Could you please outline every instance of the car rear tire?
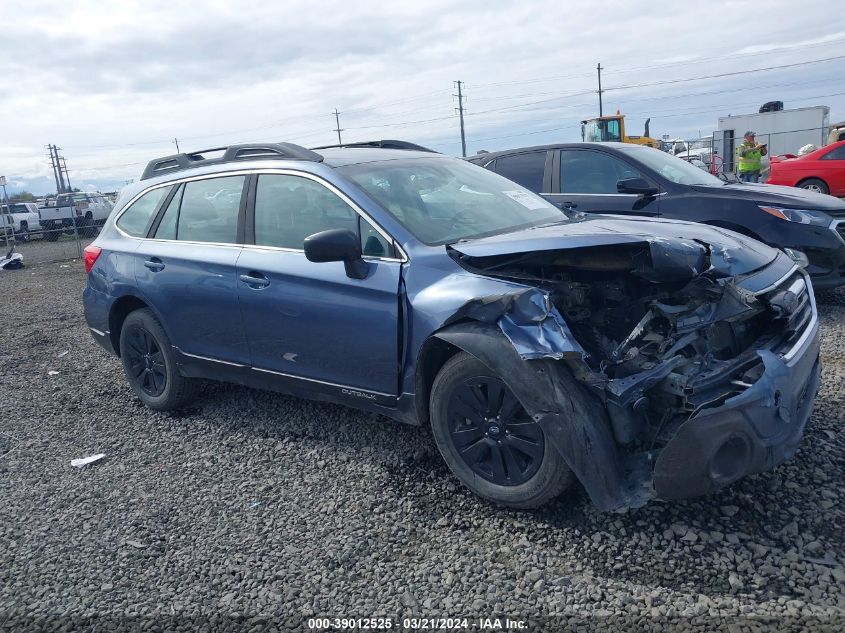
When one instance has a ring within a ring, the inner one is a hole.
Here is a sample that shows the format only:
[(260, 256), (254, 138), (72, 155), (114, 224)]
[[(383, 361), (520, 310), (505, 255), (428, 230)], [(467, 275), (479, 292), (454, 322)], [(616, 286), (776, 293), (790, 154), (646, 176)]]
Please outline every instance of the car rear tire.
[(29, 241), (29, 235), (28, 222), (22, 221), (20, 225), (20, 229), (16, 235), (16, 239), (22, 242), (26, 242)]
[(170, 341), (153, 312), (148, 309), (139, 309), (129, 314), (124, 321), (120, 334), (120, 344), (121, 358), (127, 379), (134, 392), (146, 406), (158, 410), (170, 410), (182, 408), (195, 397), (197, 383), (195, 379), (186, 378), (179, 373)]
[(820, 179), (815, 178), (811, 178), (803, 181), (798, 184), (800, 188), (824, 194), (829, 194), (829, 188), (825, 182)]
[(447, 361), (435, 378), (430, 397), (431, 425), (436, 444), (448, 466), (463, 484), (478, 495), (500, 505), (520, 509), (536, 508), (556, 497), (574, 482), (574, 476), (558, 452), (545, 437), (543, 429), (531, 418), (500, 376), (469, 354), (461, 352)]

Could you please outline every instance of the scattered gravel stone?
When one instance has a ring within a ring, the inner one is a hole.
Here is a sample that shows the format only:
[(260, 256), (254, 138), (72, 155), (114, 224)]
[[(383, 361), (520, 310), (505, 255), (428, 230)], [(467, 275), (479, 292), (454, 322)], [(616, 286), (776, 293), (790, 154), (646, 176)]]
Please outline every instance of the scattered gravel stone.
[[(134, 617), (137, 630), (302, 630), (299, 618), (313, 616), (426, 615), (561, 616), (561, 630), (629, 630), (634, 619), (641, 631), (764, 631), (765, 618), (818, 618), (820, 623), (845, 629), (845, 291), (821, 295), (823, 385), (796, 457), (769, 473), (752, 476), (706, 498), (656, 503), (618, 515), (597, 512), (578, 488), (534, 513), (504, 510), (488, 504), (455, 484), (426, 429), (402, 425), (351, 409), (228, 385), (208, 384), (189, 409), (165, 414), (145, 409), (130, 395), (119, 361), (99, 349), (87, 331), (79, 301), (85, 277), (78, 261), (65, 268), (52, 263), (0, 275), (0, 317), (4, 326), (0, 360), (0, 632), (25, 630), (21, 623), (41, 622), (40, 630), (124, 630), (125, 618)], [(100, 452), (110, 455), (94, 469), (69, 469), (70, 459)], [(787, 630), (826, 630), (821, 626), (803, 624)]]

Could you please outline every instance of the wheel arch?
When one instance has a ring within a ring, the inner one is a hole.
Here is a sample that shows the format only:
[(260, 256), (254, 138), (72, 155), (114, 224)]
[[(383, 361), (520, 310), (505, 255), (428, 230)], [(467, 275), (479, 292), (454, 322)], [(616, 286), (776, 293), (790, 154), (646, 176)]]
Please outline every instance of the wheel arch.
[(463, 350), (438, 334), (449, 329), (448, 327), (432, 334), (423, 344), (418, 355), (414, 377), (415, 381), (415, 396), (414, 400), (417, 420), (422, 425), (427, 425), (430, 420), (430, 394), (435, 379), (440, 370), (447, 361)]
[(116, 355), (120, 358), (120, 335), (124, 321), (129, 314), (137, 310), (152, 307), (140, 298), (134, 295), (124, 295), (118, 299), (113, 303), (109, 312), (109, 333), (111, 342)]

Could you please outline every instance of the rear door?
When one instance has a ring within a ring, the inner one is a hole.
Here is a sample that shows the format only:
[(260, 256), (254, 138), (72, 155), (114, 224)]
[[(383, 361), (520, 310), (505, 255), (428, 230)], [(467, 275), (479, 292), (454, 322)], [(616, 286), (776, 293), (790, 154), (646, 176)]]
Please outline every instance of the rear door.
[[(398, 393), (398, 297), (401, 263), (391, 239), (360, 215), (349, 199), (326, 182), (306, 174), (293, 172), (284, 174), (259, 174), (254, 194), (253, 221), (247, 224), (247, 243), (238, 263), (238, 291), (253, 365), (257, 370), (320, 385), (322, 389), (386, 403)], [(348, 278), (343, 262), (313, 263), (304, 256), (303, 245), (305, 237), (324, 230), (346, 228), (358, 233), (369, 271), (365, 279)]]
[(135, 273), (138, 288), (160, 315), (173, 344), (186, 354), (217, 361), (248, 364), (249, 355), (239, 309), (236, 267), (241, 250), (242, 201), (247, 179), (243, 174), (195, 179), (179, 185), (163, 203), (163, 208), (149, 230), (149, 237), (143, 241), (136, 252)]
[(659, 215), (659, 196), (645, 198), (639, 195), (618, 193), (617, 184), (619, 180), (640, 177), (657, 186), (631, 163), (608, 152), (594, 149), (580, 148), (558, 150), (555, 154), (551, 180), (552, 194), (545, 197), (559, 206), (589, 213), (605, 213), (627, 215)]

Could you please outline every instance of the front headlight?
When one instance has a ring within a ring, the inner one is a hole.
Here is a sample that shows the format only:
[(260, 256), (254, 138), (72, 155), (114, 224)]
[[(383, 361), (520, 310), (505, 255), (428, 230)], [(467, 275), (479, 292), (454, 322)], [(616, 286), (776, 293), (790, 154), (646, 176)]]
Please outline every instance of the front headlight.
[(816, 210), (802, 210), (759, 205), (761, 210), (780, 219), (792, 222), (820, 226), (829, 226), (833, 219), (824, 212)]

